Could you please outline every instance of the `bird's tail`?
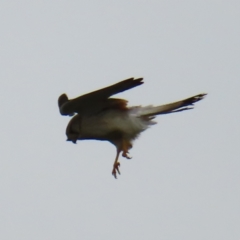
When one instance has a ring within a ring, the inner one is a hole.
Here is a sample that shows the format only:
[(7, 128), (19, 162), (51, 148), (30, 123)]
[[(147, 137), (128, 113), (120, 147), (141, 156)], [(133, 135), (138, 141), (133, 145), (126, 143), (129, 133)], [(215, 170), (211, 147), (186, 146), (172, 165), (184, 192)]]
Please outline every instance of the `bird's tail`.
[(193, 107), (194, 103), (199, 101), (203, 99), (206, 94), (199, 94), (197, 95), (192, 97), (176, 102), (164, 105), (153, 107), (155, 106), (151, 106), (143, 107), (142, 106), (140, 115), (143, 117), (153, 117), (156, 115), (162, 114), (166, 114), (178, 112), (188, 110), (193, 109)]

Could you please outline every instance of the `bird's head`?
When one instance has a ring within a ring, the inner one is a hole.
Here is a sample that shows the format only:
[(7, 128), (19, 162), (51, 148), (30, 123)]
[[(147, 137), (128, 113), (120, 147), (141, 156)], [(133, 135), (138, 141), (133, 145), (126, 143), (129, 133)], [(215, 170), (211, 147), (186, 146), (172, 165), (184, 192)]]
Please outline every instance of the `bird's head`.
[(78, 115), (77, 115), (71, 119), (67, 126), (66, 131), (67, 141), (71, 141), (76, 144), (76, 143), (79, 138), (80, 131), (79, 124), (80, 124), (79, 120), (80, 116)]

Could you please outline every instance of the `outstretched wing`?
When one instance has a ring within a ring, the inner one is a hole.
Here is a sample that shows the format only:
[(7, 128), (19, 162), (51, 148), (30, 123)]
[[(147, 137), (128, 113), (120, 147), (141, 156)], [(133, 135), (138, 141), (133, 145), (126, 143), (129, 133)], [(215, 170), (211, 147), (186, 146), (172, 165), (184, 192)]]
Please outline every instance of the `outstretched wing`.
[(149, 117), (161, 114), (166, 114), (184, 111), (187, 110), (193, 109), (194, 103), (195, 103), (203, 99), (207, 94), (203, 93), (204, 94), (199, 94), (194, 96), (180, 101), (167, 104), (154, 107), (152, 106), (143, 107), (141, 110), (141, 116), (149, 116)]
[[(143, 84), (143, 78), (133, 79), (135, 78), (130, 78), (120, 82), (102, 89), (83, 95), (74, 99), (69, 100), (66, 94), (63, 94), (59, 97), (58, 102), (59, 107), (61, 115), (74, 115), (74, 113), (78, 113), (81, 114), (91, 112), (95, 112), (104, 108), (108, 107), (108, 103), (107, 99), (111, 96)], [(121, 101), (120, 99), (115, 99), (117, 103), (117, 101)], [(124, 99), (123, 101), (126, 102)], [(111, 105), (113, 102), (112, 100)]]

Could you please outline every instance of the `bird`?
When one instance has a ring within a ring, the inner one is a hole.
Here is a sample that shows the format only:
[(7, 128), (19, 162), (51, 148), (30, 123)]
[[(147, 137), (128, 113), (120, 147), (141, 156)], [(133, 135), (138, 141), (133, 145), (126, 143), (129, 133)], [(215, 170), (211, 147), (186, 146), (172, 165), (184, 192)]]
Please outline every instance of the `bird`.
[(110, 86), (78, 97), (74, 99), (68, 99), (67, 95), (63, 94), (59, 97), (58, 102), (59, 110), (61, 115), (73, 116), (67, 126), (66, 131), (67, 141), (70, 141), (76, 144), (77, 140), (95, 140), (108, 141), (116, 147), (116, 155), (113, 166), (112, 174), (116, 179), (120, 172), (120, 166), (119, 157), (121, 153), (123, 157), (130, 159), (129, 150), (133, 147), (133, 143), (139, 136), (143, 132), (156, 123), (154, 119), (157, 115), (173, 113), (193, 109), (195, 103), (203, 99), (207, 94), (203, 93), (175, 102), (158, 106), (148, 105), (150, 106), (128, 106), (128, 100), (116, 98), (111, 98), (112, 95), (134, 88), (143, 84), (143, 78), (130, 78)]

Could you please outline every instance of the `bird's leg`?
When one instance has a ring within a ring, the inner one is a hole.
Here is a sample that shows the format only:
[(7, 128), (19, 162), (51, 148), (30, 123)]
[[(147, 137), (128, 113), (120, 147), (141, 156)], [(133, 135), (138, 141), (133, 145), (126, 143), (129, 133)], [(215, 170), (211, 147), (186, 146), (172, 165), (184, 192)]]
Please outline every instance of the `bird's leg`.
[(112, 174), (117, 180), (117, 173), (120, 174), (120, 170), (119, 169), (120, 163), (118, 161), (119, 155), (121, 151), (122, 150), (117, 149), (117, 153), (113, 166)]
[(123, 150), (122, 156), (128, 159), (131, 159), (130, 155), (129, 157), (128, 154), (129, 153), (128, 150), (132, 148), (132, 144), (128, 141), (124, 140), (122, 142), (122, 152)]

